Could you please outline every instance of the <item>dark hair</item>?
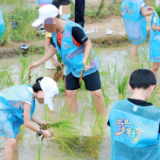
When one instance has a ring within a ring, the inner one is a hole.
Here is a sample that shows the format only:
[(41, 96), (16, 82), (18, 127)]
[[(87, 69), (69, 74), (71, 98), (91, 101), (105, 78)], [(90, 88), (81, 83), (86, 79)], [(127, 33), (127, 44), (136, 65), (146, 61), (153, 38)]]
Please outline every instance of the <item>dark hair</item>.
[(59, 9), (61, 5), (66, 5), (70, 4), (70, 1), (68, 0), (55, 0), (52, 2), (52, 6), (53, 5), (58, 9)]
[(156, 85), (156, 78), (154, 74), (151, 70), (147, 69), (140, 69), (136, 70), (131, 74), (129, 82), (130, 86), (134, 89), (137, 88), (141, 88), (146, 89), (150, 87), (152, 85)]
[(37, 79), (35, 84), (32, 86), (33, 90), (33, 91), (37, 93), (38, 91), (42, 91), (42, 89), (39, 83), (39, 81), (40, 81), (45, 77), (41, 77)]

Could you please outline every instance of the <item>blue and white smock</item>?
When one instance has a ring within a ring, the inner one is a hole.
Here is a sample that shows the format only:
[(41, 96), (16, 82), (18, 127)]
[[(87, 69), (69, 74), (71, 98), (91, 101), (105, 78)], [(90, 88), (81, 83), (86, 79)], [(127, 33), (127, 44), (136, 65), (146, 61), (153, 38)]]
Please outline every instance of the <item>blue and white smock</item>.
[(111, 110), (109, 119), (111, 130), (111, 160), (160, 160), (160, 146), (159, 135), (158, 130), (159, 132), (160, 114), (160, 110), (154, 106), (145, 106), (147, 107), (138, 106), (132, 103), (126, 99), (126, 100), (117, 101), (114, 105)]
[(122, 15), (126, 31), (127, 34), (129, 39), (130, 39), (131, 43), (137, 45), (141, 44), (145, 42), (147, 38), (147, 28), (146, 30), (147, 23), (146, 19), (141, 13), (141, 9), (142, 5), (144, 2), (144, 0), (123, 0), (123, 1), (120, 8), (121, 10)]
[(5, 30), (5, 24), (2, 13), (1, 9), (1, 5), (0, 8), (0, 40), (3, 33)]
[(16, 134), (17, 136), (20, 131), (19, 128), (23, 123), (24, 125), (24, 118), (22, 114), (23, 114), (24, 110), (23, 103), (26, 102), (31, 104), (31, 120), (35, 109), (35, 99), (33, 98), (33, 94), (29, 89), (29, 88), (32, 89), (31, 86), (26, 85), (22, 85), (20, 86), (14, 86), (0, 91), (0, 136), (2, 136), (12, 138), (16, 138)]
[(154, 11), (151, 22), (150, 36), (149, 49), (149, 61), (156, 62), (160, 62), (160, 31), (156, 31), (152, 30), (153, 23), (155, 22), (157, 27), (160, 26), (160, 20), (158, 14), (157, 15), (156, 11)]
[[(84, 32), (84, 29), (79, 25), (69, 20), (67, 20), (64, 30), (63, 35), (62, 43), (61, 48), (58, 46), (57, 41), (57, 31), (53, 33), (52, 34), (52, 39), (55, 45), (58, 52), (62, 58), (63, 62), (66, 67), (66, 76), (71, 73), (76, 77), (80, 77), (81, 73), (84, 68), (83, 60), (85, 53), (85, 49), (83, 45), (82, 45), (79, 47), (78, 47), (73, 43), (72, 36), (72, 28), (75, 26), (81, 28)], [(90, 63), (90, 69), (85, 71), (83, 76), (89, 75), (89, 74), (93, 73), (98, 70), (99, 66), (99, 61), (96, 55), (95, 57)], [(94, 51), (92, 48), (91, 53), (89, 59), (94, 55)], [(85, 35), (87, 36), (86, 33)]]

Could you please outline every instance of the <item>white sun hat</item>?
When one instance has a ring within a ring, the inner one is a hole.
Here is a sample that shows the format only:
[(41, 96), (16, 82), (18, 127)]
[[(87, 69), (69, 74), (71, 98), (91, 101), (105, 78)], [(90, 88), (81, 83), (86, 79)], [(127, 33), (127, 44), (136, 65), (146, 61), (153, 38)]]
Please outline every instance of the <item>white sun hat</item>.
[(45, 5), (39, 9), (39, 15), (38, 19), (34, 22), (32, 24), (33, 27), (37, 27), (41, 24), (44, 23), (45, 19), (50, 18), (54, 18), (58, 15), (59, 11), (58, 10), (54, 5), (48, 5), (50, 4), (46, 5)]
[(59, 92), (57, 85), (57, 83), (52, 79), (48, 77), (45, 77), (39, 82), (41, 87), (44, 92), (44, 104), (47, 104), (50, 110), (53, 111), (54, 109), (52, 99), (53, 101), (53, 97), (55, 97)]

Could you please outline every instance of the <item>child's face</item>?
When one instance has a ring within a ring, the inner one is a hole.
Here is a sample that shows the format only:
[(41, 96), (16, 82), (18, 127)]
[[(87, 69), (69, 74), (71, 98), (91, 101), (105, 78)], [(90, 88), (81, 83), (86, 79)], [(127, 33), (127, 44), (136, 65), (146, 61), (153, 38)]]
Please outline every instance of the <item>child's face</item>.
[(70, 18), (71, 14), (71, 9), (70, 4), (68, 5), (61, 5), (59, 11), (59, 13), (62, 19), (67, 20)]
[(44, 92), (43, 91), (39, 91), (37, 94), (37, 99), (40, 104), (44, 104)]
[(53, 18), (47, 18), (44, 22), (44, 27), (46, 31), (52, 33), (56, 32), (57, 29), (56, 24)]

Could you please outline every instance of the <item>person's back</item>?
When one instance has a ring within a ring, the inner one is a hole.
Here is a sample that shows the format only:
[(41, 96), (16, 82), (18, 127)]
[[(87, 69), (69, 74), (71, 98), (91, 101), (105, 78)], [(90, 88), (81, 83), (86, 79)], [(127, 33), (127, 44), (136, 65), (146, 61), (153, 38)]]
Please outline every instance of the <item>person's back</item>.
[(147, 102), (150, 98), (156, 84), (156, 79), (154, 75), (150, 70), (144, 69), (140, 69), (133, 72), (130, 78), (129, 87), (130, 91), (132, 91), (132, 94), (130, 98), (116, 102), (112, 108), (110, 113), (109, 122), (111, 129), (111, 148), (112, 146), (111, 160), (160, 160), (160, 153), (159, 132), (160, 114), (160, 110), (151, 104)]

